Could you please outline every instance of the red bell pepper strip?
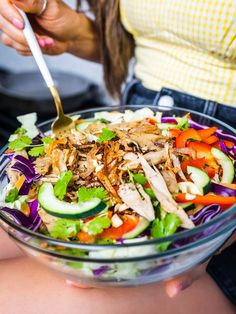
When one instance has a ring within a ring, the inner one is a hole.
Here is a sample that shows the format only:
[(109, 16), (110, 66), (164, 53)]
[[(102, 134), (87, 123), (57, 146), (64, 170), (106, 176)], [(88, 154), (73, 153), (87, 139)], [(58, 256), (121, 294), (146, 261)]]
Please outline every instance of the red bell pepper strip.
[[(234, 145), (234, 143), (230, 141), (226, 140), (223, 140), (223, 141), (227, 148), (232, 149)], [(217, 141), (217, 142), (213, 144), (213, 146), (218, 148), (221, 149), (221, 147), (219, 141)]]
[(189, 140), (201, 141), (201, 137), (200, 136), (196, 130), (192, 128), (189, 128), (189, 129), (182, 131), (182, 132), (176, 139), (176, 148), (182, 148), (186, 147), (186, 145)]
[(200, 158), (194, 159), (193, 160), (189, 160), (181, 162), (181, 168), (183, 172), (186, 172), (187, 168), (187, 166), (191, 166), (196, 167), (202, 169), (204, 167), (205, 163), (206, 162), (204, 157)]
[(123, 224), (119, 227), (111, 227), (107, 229), (105, 229), (102, 233), (98, 235), (98, 238), (103, 239), (111, 239), (116, 240), (120, 238), (126, 233), (134, 229), (137, 225), (139, 221), (139, 219), (137, 216), (131, 215), (124, 215), (123, 220)]
[(232, 196), (228, 196), (214, 195), (208, 194), (203, 196), (201, 195), (196, 195), (194, 199), (189, 200), (185, 193), (183, 193), (176, 196), (176, 201), (179, 202), (190, 202), (199, 205), (205, 205), (218, 204), (224, 206), (230, 206), (236, 203), (236, 197)]
[(84, 243), (91, 244), (95, 243), (96, 239), (97, 236), (93, 235), (88, 234), (90, 233), (80, 231), (79, 233), (78, 231), (77, 237), (80, 241), (80, 242)]
[(234, 143), (232, 142), (227, 140), (223, 140), (223, 141), (225, 144), (227, 148), (232, 149), (234, 145)]
[(150, 188), (151, 188), (151, 184), (148, 182), (146, 182), (144, 186), (144, 188), (147, 188), (145, 189)]
[(154, 125), (156, 125), (157, 122), (158, 121), (152, 118), (146, 118), (146, 121), (151, 124)]
[(173, 128), (174, 129), (170, 129), (169, 132), (169, 137), (172, 138), (176, 138), (183, 132), (179, 129)]
[(197, 131), (202, 140), (206, 139), (210, 137), (215, 134), (216, 130), (217, 132), (217, 127), (210, 127), (210, 128), (199, 130)]
[(216, 170), (212, 167), (207, 166), (207, 168), (206, 166), (203, 170), (207, 173), (210, 178), (213, 178), (215, 176)]
[(203, 139), (203, 142), (209, 144), (210, 145), (216, 143), (218, 140), (218, 138), (214, 135), (211, 136), (205, 139)]
[(189, 142), (188, 145), (188, 147), (196, 151), (196, 152), (200, 152), (206, 154), (208, 154), (211, 150), (211, 146), (205, 143), (199, 142)]

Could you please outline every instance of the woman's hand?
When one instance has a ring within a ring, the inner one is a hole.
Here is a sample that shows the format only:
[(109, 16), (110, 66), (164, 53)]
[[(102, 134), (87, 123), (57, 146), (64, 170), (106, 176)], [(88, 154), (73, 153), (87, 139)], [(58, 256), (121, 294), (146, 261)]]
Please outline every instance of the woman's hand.
[[(97, 58), (97, 51), (94, 59), (94, 51), (98, 50), (94, 48), (94, 44), (89, 42), (95, 38), (94, 33), (94, 29), (91, 21), (82, 14), (75, 11), (68, 6), (63, 1), (51, 0), (47, 0), (47, 4), (45, 10), (42, 12), (44, 4), (44, 0), (37, 1), (31, 0), (0, 0), (0, 30), (2, 30), (1, 41), (7, 46), (14, 48), (20, 55), (32, 55), (22, 32), (24, 27), (24, 23), (23, 19), (15, 6), (20, 8), (29, 14), (30, 21), (43, 52), (50, 55), (56, 55), (65, 52), (70, 52), (79, 56), (92, 60)], [(85, 47), (81, 49), (80, 46), (84, 39), (85, 41)]]

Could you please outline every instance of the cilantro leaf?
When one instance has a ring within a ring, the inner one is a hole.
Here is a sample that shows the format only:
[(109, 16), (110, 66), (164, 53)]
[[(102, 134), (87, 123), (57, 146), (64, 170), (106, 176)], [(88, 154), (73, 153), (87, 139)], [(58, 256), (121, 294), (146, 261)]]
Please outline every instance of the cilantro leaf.
[(18, 199), (18, 194), (19, 192), (17, 188), (12, 188), (14, 189), (11, 189), (5, 199), (5, 202), (8, 203), (12, 203)]
[(35, 157), (42, 156), (45, 154), (45, 147), (43, 146), (37, 146), (39, 147), (35, 147), (29, 150), (28, 154), (31, 156)]
[(51, 230), (50, 231), (50, 235), (54, 238), (58, 238), (63, 240), (67, 240), (71, 238), (75, 238), (80, 230), (80, 221), (78, 220), (71, 220), (63, 219), (59, 219), (55, 221)]
[[(152, 237), (156, 239), (160, 238), (174, 234), (177, 229), (181, 224), (181, 221), (179, 217), (172, 213), (168, 214), (166, 214), (165, 218), (161, 220), (157, 218), (153, 221), (151, 229), (151, 233)], [(159, 251), (165, 251), (171, 243), (172, 242), (167, 241), (159, 245), (158, 246)]]
[(31, 150), (30, 148), (29, 155), (34, 157), (43, 156), (45, 153), (45, 147), (46, 145), (51, 143), (54, 140), (50, 137), (45, 137), (40, 141), (42, 141), (44, 145), (37, 146), (32, 148)]
[(97, 217), (96, 217), (89, 222), (87, 226), (88, 228), (88, 233), (91, 235), (96, 235), (102, 233), (104, 229), (109, 228), (111, 225), (111, 221), (108, 217), (104, 216), (99, 216)]
[(112, 140), (114, 138), (118, 135), (117, 134), (106, 128), (103, 128), (102, 131), (101, 135), (98, 137), (97, 142), (100, 143)]
[(54, 192), (55, 196), (59, 198), (61, 200), (63, 200), (65, 195), (67, 191), (67, 187), (73, 175), (74, 174), (70, 171), (64, 171), (66, 172), (62, 172), (59, 179), (56, 183), (54, 187)]
[(13, 151), (18, 151), (22, 150), (27, 147), (31, 145), (32, 143), (32, 139), (31, 139), (27, 136), (22, 136), (17, 139), (16, 139), (9, 143), (8, 147), (11, 149), (15, 150)]
[(49, 137), (44, 137), (43, 139), (42, 137), (42, 142), (45, 144), (49, 144), (53, 142), (53, 138)]
[(110, 124), (111, 122), (103, 118), (98, 119), (94, 120), (96, 122), (100, 122), (106, 124)]
[(102, 200), (106, 199), (108, 197), (108, 193), (107, 192), (104, 188), (100, 187), (87, 188), (84, 186), (80, 188), (79, 187), (78, 194), (79, 202), (85, 202), (89, 201), (94, 198), (98, 198)]

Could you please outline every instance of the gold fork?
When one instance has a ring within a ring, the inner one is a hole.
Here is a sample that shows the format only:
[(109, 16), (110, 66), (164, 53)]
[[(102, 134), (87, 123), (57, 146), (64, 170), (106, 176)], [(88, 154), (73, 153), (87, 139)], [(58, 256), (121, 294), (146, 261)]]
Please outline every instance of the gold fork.
[(67, 131), (73, 126), (73, 121), (70, 117), (65, 115), (62, 106), (61, 100), (57, 89), (45, 61), (41, 50), (36, 38), (33, 30), (26, 14), (22, 10), (18, 9), (24, 20), (25, 24), (23, 31), (24, 35), (29, 46), (31, 50), (33, 56), (46, 83), (53, 97), (57, 112), (57, 116), (53, 123), (51, 127), (52, 131), (55, 135), (59, 136)]

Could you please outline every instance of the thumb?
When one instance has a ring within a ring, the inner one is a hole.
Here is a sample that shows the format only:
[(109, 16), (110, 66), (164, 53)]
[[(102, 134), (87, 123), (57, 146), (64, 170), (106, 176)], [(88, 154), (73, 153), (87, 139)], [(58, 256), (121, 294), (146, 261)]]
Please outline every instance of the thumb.
[(191, 286), (193, 282), (197, 280), (204, 274), (206, 266), (206, 264), (202, 264), (192, 271), (188, 273), (178, 277), (172, 279), (165, 282), (164, 284), (164, 288), (167, 295), (171, 298), (175, 297), (176, 296), (182, 291), (186, 289), (190, 286)]
[(12, 1), (16, 6), (24, 11), (24, 12), (32, 14), (41, 15), (46, 8), (47, 2), (47, 0), (31, 1), (33, 0), (12, 0)]

